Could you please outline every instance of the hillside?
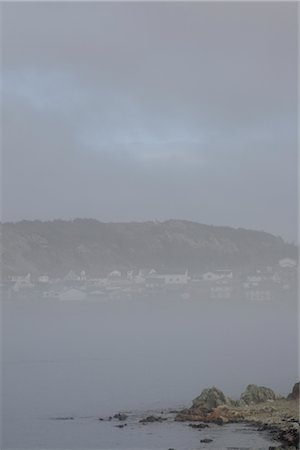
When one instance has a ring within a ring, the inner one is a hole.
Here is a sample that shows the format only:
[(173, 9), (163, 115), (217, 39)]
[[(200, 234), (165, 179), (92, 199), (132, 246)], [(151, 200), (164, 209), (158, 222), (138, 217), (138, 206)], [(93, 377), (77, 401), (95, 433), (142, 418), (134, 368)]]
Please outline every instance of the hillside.
[(154, 268), (158, 270), (183, 270), (187, 267), (192, 274), (205, 270), (222, 268), (243, 269), (257, 268), (277, 264), (281, 257), (297, 257), (297, 248), (293, 245), (285, 243), (283, 239), (264, 232), (207, 225), (179, 220), (170, 220), (165, 222), (123, 223), (103, 223), (93, 219), (76, 219), (72, 221), (55, 220), (46, 222), (36, 221), (23, 221), (16, 223), (5, 223), (1, 225), (2, 253), (1, 263), (3, 277), (15, 274), (23, 274), (30, 273), (34, 275), (46, 273), (52, 276), (63, 276), (71, 270), (78, 272), (84, 269), (89, 276), (104, 274), (113, 269), (125, 270), (143, 268)]

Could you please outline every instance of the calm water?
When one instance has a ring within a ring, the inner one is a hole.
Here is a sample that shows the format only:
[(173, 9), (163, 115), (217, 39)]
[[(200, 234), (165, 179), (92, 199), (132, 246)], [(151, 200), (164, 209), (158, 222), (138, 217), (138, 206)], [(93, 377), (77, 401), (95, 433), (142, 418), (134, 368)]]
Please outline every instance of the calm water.
[[(215, 385), (236, 399), (248, 383), (267, 385), (285, 395), (297, 378), (297, 310), (295, 305), (284, 301), (274, 304), (242, 304), (169, 298), (121, 300), (95, 302), (25, 301), (2, 301), (3, 353), (2, 449), (14, 448), (109, 449), (115, 448), (132, 449), (168, 448), (183, 449), (242, 447), (253, 448), (267, 448), (271, 443), (265, 435), (255, 433), (247, 427), (233, 425), (193, 431), (185, 424), (171, 422), (142, 426), (137, 419), (149, 411), (188, 406), (204, 387)], [(112, 415), (120, 411), (131, 411), (127, 428), (118, 429), (115, 422), (99, 422), (96, 417)], [(67, 421), (50, 420), (59, 416), (74, 416), (75, 420)], [(200, 439), (207, 437), (214, 439), (212, 444), (200, 444)]]

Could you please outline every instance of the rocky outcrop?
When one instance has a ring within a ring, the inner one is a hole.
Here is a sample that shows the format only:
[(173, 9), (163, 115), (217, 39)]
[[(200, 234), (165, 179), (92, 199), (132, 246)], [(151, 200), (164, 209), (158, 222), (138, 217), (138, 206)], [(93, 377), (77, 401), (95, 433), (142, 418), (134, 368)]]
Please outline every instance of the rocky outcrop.
[(299, 400), (299, 382), (298, 382), (294, 384), (292, 391), (287, 397), (287, 400)]
[(265, 402), (270, 400), (273, 401), (277, 399), (278, 397), (274, 392), (272, 389), (263, 386), (259, 386), (252, 384), (251, 384), (247, 386), (246, 390), (242, 393), (240, 398), (241, 402), (247, 405), (254, 403), (255, 404)]
[(211, 411), (219, 406), (224, 405), (232, 405), (232, 400), (225, 396), (222, 391), (213, 386), (212, 388), (204, 389), (199, 396), (194, 399), (192, 403), (192, 409), (200, 409), (203, 411)]
[(113, 416), (113, 418), (120, 420), (118, 421), (123, 421), (127, 420), (128, 416), (126, 414), (122, 413), (118, 413)]
[(214, 387), (210, 389), (206, 389), (193, 401), (193, 405), (189, 408), (181, 411), (175, 417), (175, 421), (188, 421), (194, 423), (215, 423), (221, 425), (228, 423), (236, 423), (240, 422), (247, 423), (257, 427), (260, 430), (266, 430), (272, 435), (274, 439), (280, 441), (289, 448), (299, 448), (299, 383), (296, 383), (291, 393), (286, 399), (275, 394), (273, 390), (265, 387), (253, 385), (249, 385), (241, 396), (241, 401), (233, 401), (224, 395), (223, 392)]
[(160, 416), (156, 416), (150, 415), (152, 416), (147, 416), (147, 417), (140, 420), (139, 423), (145, 424), (158, 422), (161, 423), (166, 420), (168, 419)]
[(236, 411), (233, 407), (229, 407), (225, 405), (222, 405), (210, 411), (192, 408), (183, 410), (175, 416), (175, 421), (185, 422), (186, 421), (193, 422), (210, 423), (214, 423), (220, 425), (239, 422), (243, 419), (243, 415), (240, 411)]

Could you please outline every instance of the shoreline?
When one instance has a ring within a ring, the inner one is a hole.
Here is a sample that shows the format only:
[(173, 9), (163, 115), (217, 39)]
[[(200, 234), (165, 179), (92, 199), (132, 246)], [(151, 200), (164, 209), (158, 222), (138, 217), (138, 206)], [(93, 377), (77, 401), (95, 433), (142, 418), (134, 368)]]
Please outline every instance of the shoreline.
[(273, 439), (282, 443), (282, 448), (299, 449), (299, 383), (295, 383), (292, 393), (286, 398), (277, 395), (270, 389), (253, 385), (249, 385), (239, 401), (234, 401), (225, 396), (223, 392), (214, 387), (209, 389), (205, 389), (193, 402), (191, 407), (178, 412), (175, 418), (176, 421), (194, 423), (196, 428), (196, 422), (200, 428), (204, 424), (214, 423), (221, 426), (228, 423), (242, 423), (251, 425), (258, 431), (266, 431)]

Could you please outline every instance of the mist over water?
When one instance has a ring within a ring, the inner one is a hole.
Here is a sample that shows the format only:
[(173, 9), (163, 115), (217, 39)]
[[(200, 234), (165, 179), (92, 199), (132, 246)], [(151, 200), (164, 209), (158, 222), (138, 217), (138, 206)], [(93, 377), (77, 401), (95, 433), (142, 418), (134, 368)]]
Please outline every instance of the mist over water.
[[(17, 301), (3, 302), (4, 343), (3, 348), (3, 385), (4, 443), (9, 447), (30, 445), (39, 434), (40, 428), (48, 419), (59, 416), (92, 417), (107, 416), (123, 410), (142, 411), (189, 406), (192, 400), (206, 387), (216, 385), (228, 395), (236, 399), (249, 383), (265, 385), (282, 394), (287, 394), (297, 379), (297, 309), (296, 300), (287, 299), (275, 302), (254, 303), (199, 299), (183, 300), (171, 295), (165, 298), (161, 297), (96, 301), (68, 302), (54, 300)], [(50, 448), (55, 445), (57, 435), (53, 431), (46, 434)], [(68, 438), (71, 443), (76, 428), (68, 426)], [(100, 449), (106, 441), (97, 442)], [(74, 448), (78, 448), (75, 438)]]
[[(138, 420), (140, 415), (190, 406), (203, 389), (214, 385), (236, 400), (249, 384), (266, 386), (286, 396), (299, 377), (297, 277), (299, 232), (298, 212), (298, 4), (294, 2), (16, 2), (3, 2), (1, 53), (3, 61), (2, 105), (3, 181), (1, 238), (0, 287), (6, 295), (1, 299), (2, 349), (1, 449), (154, 449), (199, 450), (201, 436), (214, 438), (211, 448), (268, 449), (271, 439), (238, 423), (198, 430), (173, 420), (142, 426)], [(131, 411), (126, 429), (118, 429), (115, 422), (97, 420), (122, 411)]]

